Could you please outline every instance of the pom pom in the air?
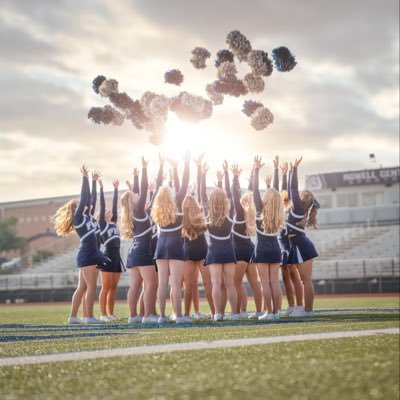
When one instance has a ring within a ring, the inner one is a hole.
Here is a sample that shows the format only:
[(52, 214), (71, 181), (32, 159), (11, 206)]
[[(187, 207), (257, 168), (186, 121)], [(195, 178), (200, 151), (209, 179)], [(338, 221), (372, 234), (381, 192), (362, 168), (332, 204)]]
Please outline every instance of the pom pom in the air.
[(216, 57), (217, 55), (217, 59), (215, 61), (215, 67), (217, 67), (218, 68), (222, 63), (227, 62), (233, 62), (234, 60), (234, 54), (230, 51), (226, 49), (221, 49), (223, 50), (218, 51)]
[(106, 80), (106, 77), (102, 75), (98, 75), (93, 81), (92, 83), (92, 87), (95, 93), (98, 94), (99, 94), (99, 88), (102, 83)]
[(264, 107), (262, 103), (251, 100), (246, 100), (243, 105), (243, 107), (242, 112), (249, 117), (260, 107)]
[(221, 94), (227, 94), (233, 96), (238, 97), (242, 95), (247, 95), (248, 91), (244, 84), (242, 80), (240, 80), (235, 77), (234, 78), (219, 80), (214, 81), (213, 85), (215, 89), (215, 91)]
[(268, 53), (261, 50), (252, 50), (249, 54), (247, 58), (247, 63), (251, 68), (254, 75), (265, 76), (270, 76), (273, 70), (272, 60), (268, 58)]
[(149, 120), (149, 118), (145, 116), (145, 115), (141, 106), (140, 102), (138, 100), (134, 101), (129, 109), (126, 113), (126, 119), (130, 120), (134, 126), (138, 129), (143, 129), (143, 124)]
[(244, 76), (243, 81), (244, 84), (249, 92), (258, 93), (263, 91), (265, 87), (265, 84), (262, 78), (259, 76), (249, 73)]
[(229, 62), (227, 61), (219, 65), (217, 73), (219, 79), (230, 79), (235, 78), (236, 74), (237, 74), (237, 70), (234, 62)]
[(166, 121), (168, 115), (169, 105), (169, 99), (163, 95), (159, 95), (149, 91), (147, 91), (141, 96), (140, 102), (142, 109), (146, 117), (150, 118), (156, 117), (160, 117)]
[(193, 55), (190, 61), (196, 69), (202, 69), (206, 68), (206, 59), (210, 57), (211, 53), (206, 49), (201, 47), (197, 47), (191, 51), (192, 55)]
[(219, 93), (216, 91), (214, 83), (212, 83), (206, 85), (206, 91), (207, 95), (214, 105), (219, 105), (223, 103), (224, 97), (221, 93)]
[(177, 116), (181, 119), (185, 121), (193, 122), (197, 122), (203, 119), (209, 118), (212, 114), (213, 107), (211, 101), (207, 100), (200, 96), (198, 96), (185, 92), (181, 92), (178, 96), (174, 97), (171, 101), (170, 106), (171, 111), (175, 112)]
[(281, 72), (286, 72), (291, 70), (296, 66), (297, 62), (295, 61), (295, 57), (293, 56), (288, 48), (284, 47), (278, 47), (280, 48), (275, 48), (272, 52), (272, 56), (274, 60), (276, 69)]
[(132, 98), (124, 92), (122, 93), (111, 93), (109, 97), (110, 102), (116, 107), (124, 111), (127, 111), (134, 107), (134, 102)]
[(93, 107), (89, 110), (88, 117), (90, 119), (95, 123), (102, 123), (108, 125), (108, 124), (121, 125), (124, 121), (124, 115), (122, 114), (110, 105), (107, 105), (103, 107)]
[(181, 71), (177, 69), (173, 69), (166, 72), (165, 72), (164, 76), (165, 80), (165, 83), (168, 83), (173, 84), (179, 86), (183, 81), (184, 77)]
[(239, 62), (245, 60), (252, 49), (251, 44), (247, 38), (238, 30), (234, 30), (227, 35), (226, 42), (234, 54), (238, 58)]
[(273, 123), (274, 117), (273, 115), (268, 108), (264, 107), (259, 107), (252, 113), (251, 118), (251, 125), (257, 130), (261, 130), (266, 128), (269, 124)]
[(114, 94), (118, 93), (118, 82), (114, 79), (105, 79), (101, 84), (98, 89), (100, 94), (104, 97), (108, 97), (112, 94)]

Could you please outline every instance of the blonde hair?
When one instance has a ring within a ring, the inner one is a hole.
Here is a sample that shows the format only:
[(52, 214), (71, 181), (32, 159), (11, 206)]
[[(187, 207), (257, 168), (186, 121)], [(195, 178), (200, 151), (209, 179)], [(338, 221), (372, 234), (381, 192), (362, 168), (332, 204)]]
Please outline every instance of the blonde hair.
[(66, 237), (71, 233), (76, 230), (73, 225), (73, 218), (78, 204), (78, 200), (70, 200), (70, 201), (61, 206), (56, 212), (54, 216), (51, 217), (51, 221), (54, 225), (55, 231), (59, 237)]
[(253, 197), (253, 193), (250, 191), (248, 191), (241, 197), (240, 202), (243, 208), (246, 225), (246, 231), (247, 235), (251, 236), (255, 235), (256, 231), (256, 211)]
[(263, 218), (262, 225), (264, 233), (276, 233), (281, 227), (285, 226), (284, 212), (282, 199), (280, 194), (277, 190), (273, 188), (268, 188), (264, 194), (263, 199), (263, 207), (262, 214)]
[(156, 224), (162, 227), (165, 227), (172, 224), (176, 221), (176, 215), (177, 209), (172, 190), (166, 186), (161, 187), (154, 200), (151, 213), (151, 217)]
[(192, 195), (186, 195), (183, 201), (182, 207), (183, 213), (183, 217), (182, 236), (190, 239), (188, 240), (193, 240), (206, 231), (206, 227), (205, 218), (204, 214), (200, 206), (196, 200)]
[(228, 215), (230, 210), (230, 202), (225, 193), (222, 189), (216, 188), (211, 192), (208, 203), (208, 215), (210, 222), (210, 226), (221, 227), (225, 219)]
[(134, 203), (132, 199), (131, 192), (126, 190), (121, 196), (120, 200), (121, 206), (121, 217), (120, 221), (121, 231), (121, 236), (124, 238), (131, 239), (133, 238), (134, 224), (133, 215), (134, 207)]
[(304, 218), (296, 224), (298, 226), (306, 228), (311, 227), (316, 229), (317, 223), (317, 215), (319, 204), (318, 207), (313, 206), (316, 199), (314, 195), (311, 191), (307, 190), (303, 190), (300, 194), (300, 198), (303, 205), (304, 211)]

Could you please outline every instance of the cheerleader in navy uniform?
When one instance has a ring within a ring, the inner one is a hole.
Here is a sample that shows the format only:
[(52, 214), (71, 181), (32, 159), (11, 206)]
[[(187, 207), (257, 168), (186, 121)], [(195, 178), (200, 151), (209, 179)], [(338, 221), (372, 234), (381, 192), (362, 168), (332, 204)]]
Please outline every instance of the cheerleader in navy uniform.
[[(72, 297), (72, 304), (70, 317), (67, 323), (74, 324), (80, 323), (93, 324), (104, 323), (93, 316), (93, 311), (98, 273), (97, 266), (106, 266), (111, 260), (102, 253), (98, 248), (95, 233), (96, 228), (92, 223), (91, 217), (89, 216), (90, 208), (90, 191), (88, 177), (88, 170), (86, 166), (82, 166), (81, 170), (82, 176), (82, 185), (79, 203), (75, 200), (69, 201), (58, 209), (52, 220), (55, 226), (55, 230), (58, 236), (66, 236), (75, 230), (80, 238), (80, 246), (78, 250), (76, 259), (79, 270), (79, 281), (78, 286)], [(83, 320), (77, 317), (78, 310), (82, 300), (85, 302), (87, 315)]]
[(94, 217), (95, 213), (96, 206), (97, 200), (97, 182), (101, 176), (101, 172), (97, 170), (95, 170), (92, 174), (92, 184), (91, 199), (91, 203), (90, 214), (92, 222), (96, 227), (95, 233), (99, 250), (101, 246), (101, 237), (100, 233), (101, 229), (98, 220)]
[[(184, 292), (185, 316), (189, 318), (191, 305), (193, 301), (195, 312), (192, 318), (201, 319), (205, 317), (199, 312), (198, 291), (198, 280), (199, 270), (202, 276), (203, 284), (212, 314), (215, 314), (214, 306), (212, 301), (211, 278), (208, 268), (204, 266), (204, 262), (207, 252), (207, 242), (205, 237), (205, 233), (207, 229), (204, 212), (193, 194), (186, 196), (182, 204), (183, 214), (182, 235), (184, 239), (183, 247), (185, 264), (184, 265)], [(197, 166), (197, 188), (201, 183), (201, 162), (203, 155), (200, 155), (195, 162)]]
[[(235, 273), (235, 285), (238, 295), (237, 307), (236, 311), (241, 317), (248, 317), (253, 320), (264, 314), (261, 312), (262, 304), (262, 295), (258, 280), (256, 265), (251, 262), (254, 249), (254, 245), (250, 238), (255, 235), (256, 231), (255, 219), (256, 215), (252, 192), (250, 190), (241, 197), (241, 190), (239, 181), (239, 177), (242, 171), (237, 165), (232, 165), (233, 180), (232, 187), (233, 198), (235, 209), (235, 214), (232, 232), (232, 237), (237, 263)], [(256, 308), (256, 312), (248, 316), (246, 310), (247, 298), (243, 285), (243, 278), (245, 273), (253, 291)]]
[(181, 288), (184, 272), (184, 260), (182, 230), (182, 203), (187, 191), (189, 180), (189, 169), (190, 153), (187, 152), (184, 159), (185, 163), (183, 176), (181, 186), (178, 193), (174, 196), (172, 190), (167, 186), (161, 187), (155, 197), (151, 212), (151, 216), (153, 220), (157, 225), (159, 230), (159, 235), (156, 250), (154, 256), (157, 263), (159, 282), (157, 294), (160, 310), (160, 314), (159, 323), (166, 323), (168, 320), (165, 314), (166, 298), (169, 276), (171, 277), (171, 286), (174, 309), (176, 316), (176, 323), (183, 323), (192, 322), (187, 317), (182, 316), (181, 307)]
[[(288, 257), (290, 248), (290, 244), (288, 235), (287, 226), (280, 231), (278, 236), (278, 240), (281, 247), (281, 271), (285, 289), (288, 304), (288, 308), (280, 315), (288, 316), (295, 311), (296, 307), (303, 307), (303, 289), (299, 274), (296, 265), (290, 265), (288, 262)], [(282, 180), (281, 195), (283, 203), (285, 215), (287, 219), (291, 205), (290, 192), (288, 189), (288, 163), (286, 162), (281, 166), (282, 176)], [(291, 171), (289, 173), (289, 180), (290, 182)]]
[(233, 221), (234, 207), (230, 189), (228, 171), (225, 172), (228, 182), (226, 194), (221, 188), (217, 188), (212, 191), (208, 200), (206, 189), (206, 175), (208, 168), (204, 164), (202, 168), (201, 192), (203, 207), (208, 219), (208, 228), (210, 239), (205, 264), (210, 270), (212, 285), (212, 293), (215, 310), (214, 321), (218, 321), (223, 319), (223, 315), (221, 293), (221, 285), (224, 280), (227, 289), (228, 297), (231, 308), (231, 320), (239, 320), (239, 315), (235, 312), (237, 305), (237, 294), (234, 281), (236, 260), (235, 254), (232, 242), (231, 233)]
[[(115, 296), (118, 283), (120, 279), (120, 274), (126, 270), (120, 256), (120, 232), (117, 225), (118, 217), (118, 194), (119, 180), (113, 180), (114, 194), (113, 192), (112, 210), (106, 208), (104, 195), (103, 184), (99, 179), (100, 193), (100, 210), (98, 222), (100, 226), (102, 242), (105, 248), (104, 253), (112, 262), (106, 266), (99, 268), (101, 272), (101, 277), (102, 287), (99, 296), (99, 302), (101, 313), (100, 319), (106, 322), (115, 321), (119, 319), (114, 313)], [(107, 312), (108, 305), (108, 314)]]
[(288, 258), (288, 263), (297, 266), (304, 288), (304, 307), (297, 307), (290, 316), (293, 317), (310, 317), (314, 315), (313, 311), (314, 291), (312, 280), (312, 272), (313, 260), (318, 254), (312, 242), (305, 234), (305, 228), (312, 227), (316, 228), (317, 220), (317, 212), (320, 206), (313, 193), (308, 190), (304, 190), (299, 193), (298, 186), (298, 166), (302, 160), (302, 158), (295, 160), (289, 186), (291, 199), (293, 205), (289, 212), (288, 218), (286, 222), (288, 229), (288, 233), (290, 244), (290, 248)]
[(281, 291), (279, 281), (279, 267), (281, 260), (281, 251), (277, 237), (279, 230), (285, 225), (282, 201), (279, 192), (276, 188), (270, 188), (266, 190), (262, 200), (259, 190), (259, 171), (263, 165), (261, 157), (256, 156), (254, 160), (253, 196), (257, 214), (256, 220), (257, 242), (255, 247), (253, 260), (257, 265), (265, 303), (267, 310), (258, 320), (264, 320), (279, 319), (279, 300), (281, 295)]
[[(127, 266), (130, 270), (131, 278), (131, 291), (137, 294), (143, 281), (144, 292), (143, 296), (144, 304), (144, 314), (142, 319), (142, 323), (157, 323), (158, 319), (152, 312), (154, 312), (155, 294), (157, 282), (156, 273), (153, 261), (151, 245), (152, 241), (152, 228), (150, 218), (146, 210), (146, 203), (148, 191), (147, 162), (142, 156), (142, 171), (140, 193), (139, 197), (135, 193), (128, 191), (121, 196), (121, 204), (122, 208), (121, 221), (124, 236), (134, 240), (128, 251)], [(136, 312), (136, 310), (130, 310), (131, 315), (131, 319)], [(133, 305), (129, 302), (130, 307)]]

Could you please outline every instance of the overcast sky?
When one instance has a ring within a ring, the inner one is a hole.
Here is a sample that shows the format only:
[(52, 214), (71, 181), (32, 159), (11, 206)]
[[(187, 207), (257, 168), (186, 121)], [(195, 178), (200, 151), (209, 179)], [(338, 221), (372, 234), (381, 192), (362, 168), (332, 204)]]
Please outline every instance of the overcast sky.
[[(266, 91), (259, 95), (227, 99), (223, 105), (214, 107), (213, 117), (197, 125), (186, 127), (195, 154), (204, 149), (213, 174), (223, 159), (239, 163), (247, 171), (255, 154), (261, 154), (267, 160), (264, 175), (272, 170), (272, 157), (279, 153), (282, 160), (290, 160), (301, 154), (305, 158), (299, 173), (305, 174), (398, 165), (399, 153), (399, 11), (398, 0), (345, 0), (283, 1), (263, 0), (246, 2), (237, 0), (207, 1), (147, 1), (3, 0), (0, 15), (0, 202), (66, 195), (78, 192), (80, 183), (79, 166), (84, 163), (103, 172), (106, 189), (111, 189), (111, 178), (127, 179), (143, 153), (151, 162), (150, 172), (155, 173), (158, 148), (148, 143), (148, 133), (137, 130), (127, 122), (121, 127), (95, 125), (86, 118), (90, 106), (102, 106), (108, 103), (91, 90), (92, 79), (98, 74), (117, 79), (121, 89), (137, 100), (147, 90), (171, 96), (182, 90), (205, 96), (205, 84), (216, 79), (215, 52), (226, 47), (225, 39), (228, 32), (236, 28), (246, 35), (254, 49), (271, 50), (284, 44), (295, 54), (298, 65), (289, 73), (274, 72), (266, 81)], [(241, 110), (244, 99), (261, 100), (274, 114), (276, 121), (265, 130), (256, 132)], [(197, 46), (206, 47), (213, 54), (205, 70), (195, 70), (190, 62), (191, 50)], [(179, 68), (186, 77), (180, 88), (164, 84), (163, 73), (172, 68)], [(171, 155), (181, 152), (182, 140), (173, 146), (171, 140), (160, 148)], [(172, 117), (167, 125), (171, 133), (182, 130), (182, 126)], [(378, 164), (371, 164), (368, 153), (375, 153)], [(239, 65), (242, 76), (248, 66)]]

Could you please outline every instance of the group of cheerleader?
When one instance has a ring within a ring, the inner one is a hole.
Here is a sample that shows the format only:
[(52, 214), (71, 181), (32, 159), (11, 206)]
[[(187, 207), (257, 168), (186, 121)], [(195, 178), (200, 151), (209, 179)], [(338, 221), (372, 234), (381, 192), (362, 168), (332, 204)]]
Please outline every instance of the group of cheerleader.
[[(176, 324), (190, 323), (195, 319), (209, 318), (215, 321), (244, 319), (273, 320), (282, 316), (305, 317), (313, 316), (314, 290), (312, 280), (313, 259), (318, 256), (316, 249), (305, 233), (305, 228), (316, 227), (316, 217), (319, 205), (311, 191), (298, 189), (298, 167), (302, 159), (280, 165), (278, 155), (274, 160), (274, 175), (265, 177), (266, 189), (261, 197), (259, 186), (259, 173), (264, 164), (259, 156), (255, 156), (247, 190), (243, 195), (239, 181), (242, 170), (235, 163), (230, 167), (224, 160), (221, 171), (217, 172), (217, 185), (211, 192), (207, 192), (207, 166), (202, 155), (196, 159), (197, 183), (189, 191), (190, 169), (190, 153), (185, 153), (182, 180), (178, 175), (178, 162), (159, 157), (159, 170), (154, 183), (149, 184), (146, 159), (142, 158), (141, 172), (136, 168), (133, 173), (133, 183), (126, 181), (128, 188), (120, 197), (120, 218), (118, 222), (118, 180), (113, 181), (114, 192), (111, 210), (106, 207), (100, 171), (92, 172), (92, 190), (90, 191), (89, 172), (86, 166), (81, 166), (82, 183), (79, 201), (72, 200), (60, 207), (53, 218), (56, 233), (61, 237), (76, 231), (81, 240), (76, 259), (79, 270), (79, 284), (72, 297), (71, 313), (68, 324), (95, 324), (118, 320), (114, 313), (115, 295), (120, 276), (127, 268), (130, 272), (130, 286), (128, 291), (129, 323), (164, 323), (174, 320)], [(200, 314), (198, 283), (200, 273), (210, 311), (208, 315)], [(247, 292), (243, 282), (245, 274), (254, 296), (256, 312), (247, 313)], [(101, 289), (99, 297), (101, 315), (98, 320), (93, 313), (99, 270), (101, 274)], [(120, 236), (131, 240), (126, 263), (122, 261), (120, 254)], [(280, 269), (289, 307), (282, 312), (282, 294), (279, 279)], [(173, 313), (167, 318), (166, 305), (169, 284)], [(171, 165), (169, 183), (163, 186), (165, 162)], [(97, 183), (100, 187), (100, 210), (95, 219)], [(226, 302), (230, 303), (231, 313), (225, 317)], [(182, 311), (182, 286), (184, 290), (184, 308)], [(279, 189), (279, 170), (281, 170), (282, 183)], [(77, 316), (82, 303), (82, 319)], [(195, 313), (190, 314), (192, 303)]]

